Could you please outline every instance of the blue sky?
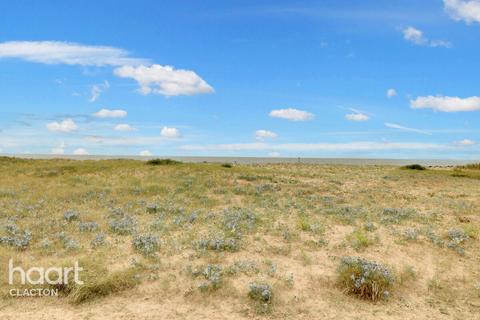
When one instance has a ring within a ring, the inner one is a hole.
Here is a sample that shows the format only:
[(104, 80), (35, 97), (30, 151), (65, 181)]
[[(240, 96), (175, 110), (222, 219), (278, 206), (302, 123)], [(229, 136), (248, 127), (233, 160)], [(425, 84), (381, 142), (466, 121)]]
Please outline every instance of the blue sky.
[(478, 159), (480, 154), (480, 92), (478, 77), (480, 66), (480, 0), (471, 0), (261, 1), (28, 1), (0, 2), (0, 153), (150, 155), (182, 155), (437, 158)]

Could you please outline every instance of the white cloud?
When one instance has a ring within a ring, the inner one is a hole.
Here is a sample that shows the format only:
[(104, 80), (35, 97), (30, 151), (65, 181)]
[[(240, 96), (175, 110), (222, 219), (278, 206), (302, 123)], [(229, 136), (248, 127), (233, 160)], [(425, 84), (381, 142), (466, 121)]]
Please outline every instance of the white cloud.
[(386, 94), (387, 96), (387, 97), (391, 98), (397, 96), (397, 91), (395, 89), (391, 88), (389, 89), (388, 89)]
[(52, 148), (51, 150), (51, 154), (58, 155), (63, 155), (65, 152), (64, 148), (58, 147), (56, 148)]
[(460, 0), (444, 0), (444, 6), (445, 10), (449, 15), (453, 19), (457, 21), (464, 21), (468, 24), (475, 22), (480, 23), (480, 0), (472, 0), (468, 1)]
[(453, 147), (445, 145), (429, 143), (407, 142), (362, 142), (340, 143), (300, 143), (278, 144), (259, 143), (231, 144), (197, 145), (185, 145), (180, 147), (180, 149), (191, 151), (267, 151), (278, 152), (282, 151), (291, 152), (300, 152), (329, 151), (333, 152), (374, 151), (416, 150), (422, 151), (429, 150), (449, 150)]
[(89, 155), (89, 153), (86, 149), (82, 148), (77, 148), (79, 149), (75, 149), (73, 152), (74, 155)]
[(47, 124), (47, 128), (49, 131), (56, 132), (70, 132), (75, 130), (78, 128), (74, 121), (73, 120), (68, 118), (60, 122), (52, 122)]
[(48, 64), (60, 64), (90, 66), (104, 66), (109, 65), (113, 66), (136, 65), (148, 63), (148, 60), (133, 58), (129, 57), (129, 53), (122, 49), (106, 46), (92, 46), (66, 42), (52, 41), (12, 41), (0, 43), (0, 58), (17, 58), (32, 62)]
[(105, 80), (103, 84), (97, 85), (93, 85), (91, 89), (91, 96), (89, 100), (90, 102), (94, 102), (99, 98), (101, 93), (110, 87), (110, 86), (109, 82)]
[(362, 113), (356, 112), (355, 113), (349, 114), (346, 115), (345, 118), (350, 121), (353, 121), (360, 122), (369, 120), (369, 116)]
[(420, 96), (415, 99), (410, 101), (411, 108), (415, 109), (419, 109), (430, 108), (438, 111), (447, 112), (456, 112), (475, 111), (480, 110), (480, 97), (474, 96), (468, 98), (464, 98), (443, 96)]
[(268, 155), (270, 157), (275, 157), (273, 158), (279, 157), (282, 155), (278, 152), (272, 151), (274, 152), (269, 152)]
[(128, 124), (119, 124), (114, 127), (114, 130), (119, 131), (125, 132), (134, 131), (137, 129), (133, 127)]
[(141, 94), (148, 94), (152, 93), (167, 96), (190, 95), (209, 93), (214, 92), (214, 89), (204, 80), (193, 71), (180, 69), (175, 69), (171, 66), (164, 66), (155, 64), (150, 66), (146, 66), (142, 65), (137, 67), (131, 66), (123, 66), (114, 70), (115, 75), (125, 78), (131, 78), (137, 81), (140, 87), (139, 90)]
[(114, 110), (104, 109), (102, 109), (92, 115), (99, 118), (123, 118), (127, 116), (127, 112), (123, 110), (118, 109)]
[(163, 127), (161, 131), (161, 136), (165, 138), (174, 139), (182, 137), (180, 132), (177, 128), (169, 127)]
[(428, 41), (424, 36), (422, 31), (415, 28), (411, 26), (408, 27), (402, 30), (404, 37), (405, 40), (409, 41), (418, 45), (422, 45), (428, 42)]
[(468, 139), (463, 139), (465, 140), (457, 141), (456, 143), (457, 145), (464, 146), (472, 146), (476, 144), (475, 141)]
[(271, 131), (265, 130), (257, 130), (255, 133), (256, 138), (260, 140), (266, 139), (268, 138), (272, 139), (277, 138), (278, 135), (275, 133)]
[(292, 108), (287, 108), (289, 109), (284, 109), (272, 110), (269, 115), (272, 117), (284, 119), (292, 121), (306, 121), (314, 119), (314, 114), (304, 111)]
[(406, 28), (405, 27), (402, 31), (404, 36), (404, 39), (408, 41), (417, 45), (425, 45), (433, 47), (438, 47), (451, 48), (452, 44), (448, 41), (444, 40), (430, 40), (426, 37), (424, 35), (423, 31), (419, 30), (414, 27), (410, 26)]
[(140, 152), (139, 155), (142, 156), (151, 156), (153, 155), (150, 151), (146, 150), (144, 150)]
[(418, 133), (422, 134), (431, 135), (431, 133), (427, 131), (424, 130), (407, 127), (398, 124), (392, 123), (384, 123), (384, 124), (386, 127), (400, 130), (405, 131)]

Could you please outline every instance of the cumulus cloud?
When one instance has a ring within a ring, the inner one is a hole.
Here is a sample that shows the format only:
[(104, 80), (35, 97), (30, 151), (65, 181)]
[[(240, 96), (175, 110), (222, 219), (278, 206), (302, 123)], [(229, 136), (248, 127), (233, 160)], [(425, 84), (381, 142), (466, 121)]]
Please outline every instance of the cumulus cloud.
[(444, 96), (420, 96), (415, 99), (410, 101), (411, 108), (415, 109), (419, 109), (430, 108), (438, 111), (445, 112), (458, 112), (475, 111), (480, 110), (480, 97), (476, 96), (465, 98), (454, 97)]
[(102, 109), (93, 114), (94, 117), (101, 118), (123, 118), (127, 116), (127, 112), (123, 110), (118, 109), (112, 110), (106, 109)]
[(89, 101), (91, 102), (95, 102), (100, 96), (102, 92), (109, 88), (110, 86), (109, 82), (105, 80), (103, 84), (97, 85), (93, 85), (91, 89), (91, 93)]
[(75, 149), (73, 152), (74, 155), (89, 155), (89, 153), (86, 149), (82, 148), (77, 148), (79, 149)]
[(449, 15), (453, 19), (457, 21), (465, 21), (468, 25), (475, 22), (480, 23), (480, 0), (472, 0), (468, 1), (460, 0), (444, 0), (444, 6), (445, 10)]
[(354, 112), (356, 113), (348, 114), (345, 117), (345, 118), (350, 121), (354, 121), (359, 122), (367, 121), (369, 120), (369, 116), (365, 114), (358, 112)]
[(476, 144), (475, 141), (468, 139), (463, 139), (465, 140), (457, 141), (456, 143), (457, 145), (462, 146), (472, 146)]
[(70, 132), (75, 130), (78, 128), (74, 121), (72, 119), (68, 118), (60, 122), (52, 122), (47, 124), (47, 128), (49, 131), (56, 132)]
[(313, 120), (314, 118), (314, 114), (304, 111), (292, 108), (287, 108), (289, 109), (284, 109), (272, 110), (269, 115), (272, 117), (284, 119), (292, 121), (306, 121)]
[(411, 26), (407, 27), (402, 30), (404, 37), (404, 39), (408, 41), (417, 45), (424, 45), (434, 47), (440, 47), (451, 48), (452, 44), (448, 41), (444, 40), (430, 40), (424, 35), (423, 31)]
[(113, 47), (105, 46), (92, 46), (75, 43), (54, 41), (12, 41), (0, 43), (0, 58), (17, 58), (32, 62), (48, 64), (60, 64), (90, 66), (118, 66), (148, 64), (148, 60), (129, 57), (129, 53), (125, 50)]
[(262, 140), (270, 138), (271, 139), (277, 138), (278, 135), (275, 133), (271, 131), (265, 130), (258, 130), (255, 132), (255, 136), (258, 140)]
[(389, 128), (396, 129), (404, 131), (413, 132), (422, 134), (431, 135), (431, 133), (427, 131), (419, 129), (412, 128), (408, 127), (393, 123), (384, 123), (385, 126)]
[(131, 66), (123, 66), (114, 70), (115, 75), (125, 78), (131, 78), (137, 81), (140, 87), (139, 92), (146, 95), (152, 93), (167, 96), (192, 95), (198, 94), (211, 93), (215, 90), (204, 80), (194, 72), (189, 70), (177, 69), (171, 66), (164, 66), (155, 64), (150, 66), (146, 66), (142, 65), (137, 67)]
[(153, 154), (148, 150), (144, 150), (140, 152), (139, 155), (142, 156), (152, 156)]
[(125, 132), (134, 131), (137, 129), (133, 127), (128, 124), (119, 124), (114, 127), (114, 130), (119, 131)]
[(391, 88), (389, 89), (388, 89), (386, 94), (388, 98), (391, 98), (397, 96), (397, 91), (395, 89)]
[(161, 136), (165, 138), (174, 139), (182, 137), (180, 132), (177, 128), (171, 127), (163, 127), (161, 131)]

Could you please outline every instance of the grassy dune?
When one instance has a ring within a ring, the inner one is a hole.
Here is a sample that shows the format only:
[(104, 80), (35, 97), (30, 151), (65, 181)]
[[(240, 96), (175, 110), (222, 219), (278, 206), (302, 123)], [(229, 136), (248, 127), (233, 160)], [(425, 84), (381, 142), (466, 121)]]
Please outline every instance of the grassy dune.
[[(214, 164), (148, 163), (125, 160), (85, 161), (53, 160), (18, 160), (1, 157), (0, 162), (0, 319), (247, 319), (251, 318), (320, 319), (473, 319), (480, 314), (480, 259), (479, 234), (480, 176), (475, 166), (453, 169), (412, 170), (391, 166), (348, 166), (289, 164), (234, 166)], [(60, 287), (60, 297), (10, 298), (6, 272), (10, 258), (22, 267), (71, 265), (77, 260), (85, 270), (82, 274), (83, 285), (70, 284)]]

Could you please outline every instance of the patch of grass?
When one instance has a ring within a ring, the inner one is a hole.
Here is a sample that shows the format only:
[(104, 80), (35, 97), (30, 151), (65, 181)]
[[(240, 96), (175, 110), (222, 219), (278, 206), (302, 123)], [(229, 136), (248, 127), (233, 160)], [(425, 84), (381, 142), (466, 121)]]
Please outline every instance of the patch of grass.
[(69, 295), (69, 299), (72, 304), (79, 304), (112, 294), (118, 292), (130, 289), (136, 286), (139, 283), (138, 268), (131, 267), (126, 269), (113, 272), (107, 275), (81, 285), (75, 287)]
[(152, 166), (159, 165), (174, 165), (181, 164), (182, 162), (170, 159), (151, 159), (146, 162), (147, 165), (154, 165)]
[(380, 264), (357, 257), (343, 257), (337, 271), (339, 283), (347, 293), (353, 294), (361, 298), (368, 299), (374, 301), (384, 298), (388, 298), (390, 294), (390, 290), (394, 283), (395, 277), (390, 269)]
[(369, 234), (368, 234), (362, 230), (356, 230), (349, 235), (348, 234), (347, 239), (352, 247), (356, 250), (359, 251), (366, 248), (374, 243), (374, 239), (371, 238)]
[(230, 163), (223, 163), (221, 166), (221, 167), (226, 168), (231, 168), (234, 166)]

